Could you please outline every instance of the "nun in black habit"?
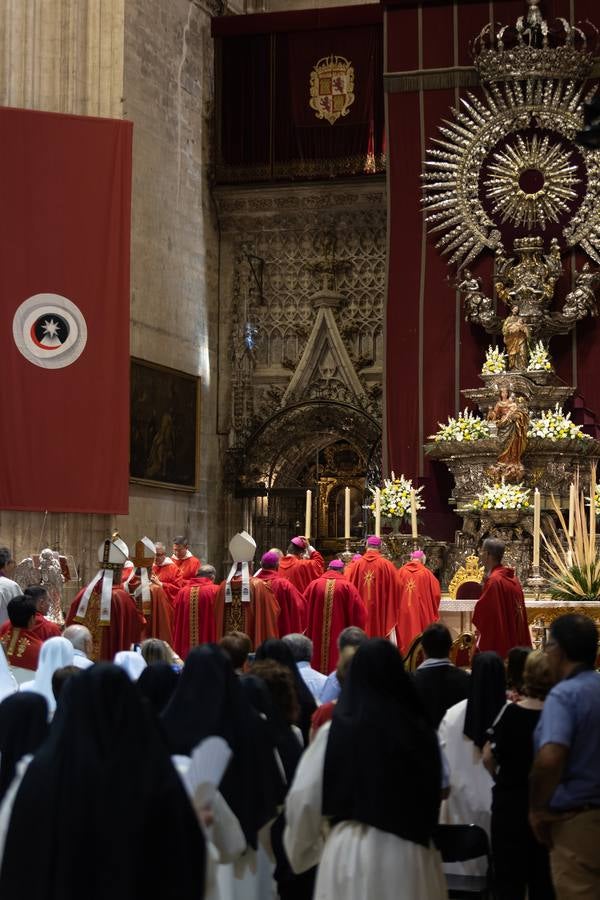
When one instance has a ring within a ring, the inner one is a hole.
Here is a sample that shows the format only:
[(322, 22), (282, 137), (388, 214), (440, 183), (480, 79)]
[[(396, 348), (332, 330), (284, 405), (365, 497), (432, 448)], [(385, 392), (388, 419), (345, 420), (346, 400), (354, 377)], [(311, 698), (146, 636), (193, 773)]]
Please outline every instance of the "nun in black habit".
[(205, 844), (202, 832), (151, 712), (124, 671), (114, 665), (99, 663), (66, 683), (48, 736), (25, 771), (12, 806), (0, 872), (0, 895), (3, 900), (107, 900), (147, 900), (152, 897), (202, 898), (204, 891)]

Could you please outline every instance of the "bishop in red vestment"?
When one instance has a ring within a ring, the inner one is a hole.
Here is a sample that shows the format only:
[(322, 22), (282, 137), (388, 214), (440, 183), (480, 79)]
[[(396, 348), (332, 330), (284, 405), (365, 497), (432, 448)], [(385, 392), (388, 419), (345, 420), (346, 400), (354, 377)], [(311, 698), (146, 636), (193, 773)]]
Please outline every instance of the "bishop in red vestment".
[(324, 561), (322, 555), (311, 546), (305, 537), (297, 536), (292, 539), (288, 547), (287, 554), (279, 560), (279, 575), (288, 579), (302, 595), (311, 582), (322, 574), (324, 570)]
[(278, 631), (281, 638), (288, 634), (297, 633), (303, 633), (306, 627), (305, 616), (305, 601), (302, 595), (288, 579), (280, 576), (278, 571), (281, 558), (276, 551), (269, 551), (261, 557), (261, 567), (255, 577), (268, 583), (274, 593), (280, 608), (278, 623)]
[(173, 561), (166, 553), (166, 548), (162, 542), (156, 542), (156, 555), (152, 570), (153, 581), (159, 581), (172, 604), (174, 606), (177, 596), (183, 585), (178, 566), (177, 567)]
[(513, 569), (502, 565), (504, 550), (504, 542), (491, 538), (484, 541), (481, 553), (481, 560), (486, 569), (487, 574), (482, 593), (475, 606), (472, 622), (478, 632), (477, 651), (495, 651), (504, 659), (510, 649), (516, 646), (532, 646), (522, 587)]
[(254, 649), (269, 638), (276, 638), (278, 634), (277, 622), (280, 610), (276, 597), (268, 583), (255, 578), (251, 578), (249, 572), (249, 564), (253, 559), (256, 548), (255, 540), (245, 531), (234, 536), (229, 543), (229, 549), (234, 563), (227, 578), (220, 586), (215, 599), (215, 625), (217, 641), (230, 631), (242, 632), (248, 635)]
[(199, 644), (216, 642), (214, 605), (219, 586), (215, 584), (216, 570), (212, 565), (205, 565), (200, 568), (198, 577), (192, 579), (180, 590), (175, 603), (173, 626), (173, 648), (180, 657), (185, 660), (191, 649)]
[(397, 627), (397, 643), (402, 652), (406, 653), (413, 639), (429, 625), (439, 620), (439, 605), (441, 597), (440, 583), (432, 572), (425, 566), (426, 556), (420, 549), (411, 554), (411, 561), (397, 570), (401, 591), (399, 617)]
[(308, 586), (304, 594), (307, 610), (307, 634), (313, 642), (312, 667), (327, 675), (336, 668), (339, 652), (337, 643), (340, 632), (351, 625), (364, 629), (367, 618), (366, 608), (360, 594), (344, 575), (344, 566), (341, 560), (333, 559), (326, 572)]
[(0, 639), (7, 661), (11, 667), (33, 671), (37, 669), (39, 655), (43, 642), (34, 629), (36, 613), (35, 602), (30, 598), (19, 595), (8, 601), (7, 610), (10, 619), (3, 624)]
[(174, 539), (173, 546), (172, 561), (182, 582), (185, 582), (196, 576), (201, 564), (199, 559), (193, 556), (188, 546), (188, 541), (184, 536), (179, 536)]
[[(115, 534), (112, 539), (107, 539), (100, 547), (98, 553), (101, 568), (90, 584), (79, 592), (71, 605), (66, 621), (67, 626), (76, 623), (86, 625), (92, 636), (93, 650), (90, 656), (94, 661), (105, 660), (112, 661), (118, 651), (130, 649), (132, 644), (140, 642), (146, 620), (134, 600), (121, 586), (122, 567), (129, 554), (128, 546)], [(105, 581), (111, 585), (109, 621), (102, 621), (101, 598)]]
[(142, 632), (141, 639), (157, 638), (171, 645), (172, 641), (173, 604), (158, 579), (151, 575), (156, 557), (156, 546), (152, 540), (145, 536), (136, 542), (135, 553), (132, 558), (135, 568), (131, 572), (130, 577), (124, 582), (123, 587), (133, 598), (137, 606), (141, 611), (146, 621)]
[(240, 631), (248, 635), (255, 650), (266, 639), (278, 637), (278, 619), (280, 610), (275, 596), (270, 586), (260, 579), (250, 578), (249, 585), (250, 600), (242, 601), (242, 574), (235, 576), (230, 583), (232, 598), (228, 601), (226, 591), (226, 582), (221, 583), (215, 598), (215, 627), (217, 641), (230, 631)]
[(400, 583), (397, 576), (397, 570), (392, 562), (380, 555), (381, 538), (373, 535), (367, 539), (367, 549), (361, 559), (351, 563), (346, 570), (347, 578), (357, 589), (365, 605), (367, 613), (367, 622), (365, 630), (369, 637), (394, 637), (400, 606)]

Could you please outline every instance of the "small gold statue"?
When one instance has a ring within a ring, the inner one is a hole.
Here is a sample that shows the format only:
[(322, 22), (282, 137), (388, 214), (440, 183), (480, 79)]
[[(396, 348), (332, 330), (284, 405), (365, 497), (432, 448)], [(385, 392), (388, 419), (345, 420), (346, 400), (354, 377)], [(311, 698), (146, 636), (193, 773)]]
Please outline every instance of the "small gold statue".
[(511, 311), (511, 315), (505, 319), (502, 328), (502, 333), (507, 352), (509, 370), (526, 370), (528, 362), (528, 348), (530, 335), (530, 331), (527, 325), (519, 316), (519, 311), (517, 307), (513, 306)]

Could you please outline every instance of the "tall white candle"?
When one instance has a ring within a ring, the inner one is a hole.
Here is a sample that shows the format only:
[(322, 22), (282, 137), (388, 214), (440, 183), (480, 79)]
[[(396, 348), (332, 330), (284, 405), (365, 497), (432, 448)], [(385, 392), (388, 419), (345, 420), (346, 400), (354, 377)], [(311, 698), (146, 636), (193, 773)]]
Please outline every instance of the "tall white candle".
[(375, 492), (375, 509), (374, 513), (375, 517), (375, 535), (380, 537), (381, 533), (381, 506), (380, 489), (376, 487)]
[(595, 555), (596, 520), (596, 500), (595, 496), (596, 488), (595, 467), (592, 471), (590, 483), (590, 525), (589, 529), (590, 539), (590, 544)]
[(350, 488), (346, 486), (345, 491), (345, 518), (344, 539), (350, 539), (351, 520), (350, 515)]
[(416, 505), (416, 495), (414, 489), (411, 489), (410, 497), (411, 507), (411, 523), (412, 537), (417, 539), (418, 535), (417, 512)]
[(575, 484), (571, 483), (570, 487), (569, 496), (569, 510), (568, 529), (568, 533), (569, 537), (574, 537), (574, 527), (575, 507), (576, 495)]
[(536, 487), (534, 495), (534, 522), (533, 545), (533, 567), (539, 567), (540, 561), (540, 536), (541, 514), (541, 497), (538, 489)]
[(312, 494), (311, 490), (306, 490), (306, 502), (305, 525), (305, 537), (310, 540), (311, 532), (311, 514)]

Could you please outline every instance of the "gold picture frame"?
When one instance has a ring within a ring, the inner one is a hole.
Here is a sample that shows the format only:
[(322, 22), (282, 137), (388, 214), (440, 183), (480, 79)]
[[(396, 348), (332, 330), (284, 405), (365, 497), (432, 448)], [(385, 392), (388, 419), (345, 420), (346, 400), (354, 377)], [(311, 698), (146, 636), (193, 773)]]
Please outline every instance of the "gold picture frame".
[(131, 357), (130, 404), (130, 482), (175, 490), (194, 492), (199, 488), (200, 420), (200, 377), (138, 358)]

